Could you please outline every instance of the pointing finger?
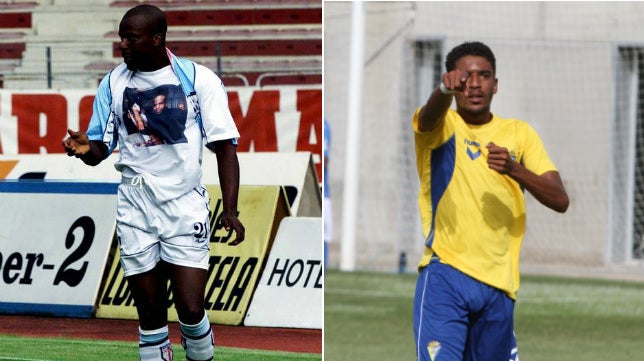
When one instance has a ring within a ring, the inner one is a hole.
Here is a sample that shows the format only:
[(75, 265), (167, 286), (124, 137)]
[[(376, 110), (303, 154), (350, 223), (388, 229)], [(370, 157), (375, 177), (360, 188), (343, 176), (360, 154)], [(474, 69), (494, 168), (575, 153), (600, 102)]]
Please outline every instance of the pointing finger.
[(467, 81), (470, 75), (469, 72), (465, 71), (460, 74), (460, 81), (463, 86)]

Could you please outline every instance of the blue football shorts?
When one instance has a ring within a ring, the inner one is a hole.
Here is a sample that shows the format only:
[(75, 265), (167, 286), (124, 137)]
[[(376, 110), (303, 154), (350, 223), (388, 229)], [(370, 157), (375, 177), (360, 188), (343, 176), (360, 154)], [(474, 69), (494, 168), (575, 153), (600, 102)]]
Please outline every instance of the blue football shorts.
[(121, 263), (125, 277), (152, 270), (161, 259), (172, 264), (196, 268), (208, 269), (210, 253), (209, 245), (210, 231), (209, 220), (210, 208), (208, 191), (202, 186), (198, 186), (191, 191), (173, 200), (162, 202), (156, 200), (151, 189), (144, 184), (145, 180), (132, 181), (124, 179), (118, 190), (117, 203), (117, 237), (119, 242)]
[(421, 270), (417, 283), (414, 304), (414, 327), (417, 361), (504, 361), (513, 360), (518, 361), (516, 341), (513, 330), (514, 301), (504, 292), (476, 280), (434, 257), (427, 266)]

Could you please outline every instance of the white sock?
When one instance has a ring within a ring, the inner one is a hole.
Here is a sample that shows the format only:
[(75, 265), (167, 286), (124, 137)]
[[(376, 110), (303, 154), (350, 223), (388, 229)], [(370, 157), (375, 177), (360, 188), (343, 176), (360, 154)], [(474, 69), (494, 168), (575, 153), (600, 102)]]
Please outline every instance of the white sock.
[(182, 337), (182, 345), (186, 352), (186, 357), (188, 361), (209, 361), (213, 360), (214, 354), (214, 339), (212, 330), (206, 313), (203, 319), (198, 324), (192, 325), (184, 324), (180, 322), (180, 326)]
[(173, 361), (173, 353), (170, 341), (168, 335), (168, 326), (163, 327), (155, 330), (142, 330), (139, 326), (139, 351), (140, 361)]

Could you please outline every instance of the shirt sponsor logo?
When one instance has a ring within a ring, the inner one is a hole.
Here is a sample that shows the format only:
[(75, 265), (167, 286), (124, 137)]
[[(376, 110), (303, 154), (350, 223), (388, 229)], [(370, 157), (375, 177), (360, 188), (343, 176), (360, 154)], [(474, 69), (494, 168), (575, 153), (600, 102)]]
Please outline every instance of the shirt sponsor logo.
[(467, 153), (470, 158), (470, 159), (474, 160), (478, 158), (481, 154), (481, 144), (476, 141), (465, 139), (464, 141), (467, 146)]

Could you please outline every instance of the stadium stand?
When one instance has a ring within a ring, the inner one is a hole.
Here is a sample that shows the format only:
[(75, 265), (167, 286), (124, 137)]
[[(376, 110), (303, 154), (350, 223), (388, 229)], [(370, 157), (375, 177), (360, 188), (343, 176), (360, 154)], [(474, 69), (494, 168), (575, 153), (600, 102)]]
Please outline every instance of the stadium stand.
[[(321, 2), (305, 0), (254, 0), (240, 1), (204, 0), (184, 0), (182, 1), (115, 1), (110, 4), (114, 7), (129, 7), (136, 3), (152, 3), (159, 6), (167, 5), (166, 13), (169, 25), (168, 38), (169, 48), (178, 55), (197, 59), (220, 74), (226, 85), (236, 85), (321, 84), (322, 33), (321, 28)], [(116, 59), (120, 56), (119, 43), (115, 41), (113, 45), (113, 55)], [(115, 30), (104, 35), (109, 38), (118, 38)], [(213, 6), (213, 9), (195, 9), (194, 6)], [(212, 58), (219, 58), (220, 62), (213, 62)], [(177, 9), (183, 6), (191, 9)], [(250, 5), (254, 7), (244, 8)]]
[[(36, 6), (33, 2), (0, 1), (0, 74), (11, 72), (20, 64), (22, 55), (26, 48), (26, 44), (24, 39), (27, 33), (32, 28), (32, 16), (31, 12), (24, 12), (23, 10)], [(3, 84), (3, 77), (0, 75), (0, 88)]]
[[(81, 1), (63, 0), (50, 1), (0, 0), (0, 87), (20, 89), (47, 88), (93, 88), (106, 72), (121, 62), (118, 33), (118, 22), (127, 8), (144, 3), (157, 5), (166, 12), (169, 23), (167, 39), (169, 48), (178, 55), (188, 57), (207, 66), (220, 75), (226, 85), (243, 86), (256, 86), (290, 84), (322, 84), (322, 0), (94, 0)], [(87, 27), (88, 17), (93, 23)]]

